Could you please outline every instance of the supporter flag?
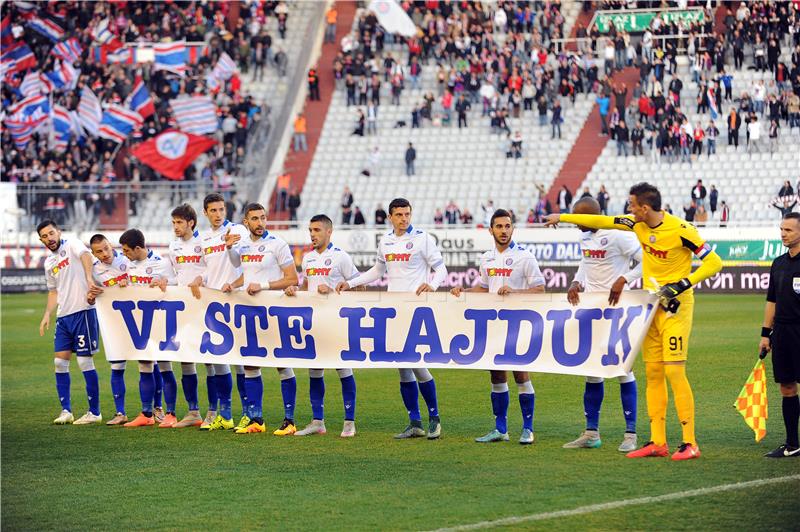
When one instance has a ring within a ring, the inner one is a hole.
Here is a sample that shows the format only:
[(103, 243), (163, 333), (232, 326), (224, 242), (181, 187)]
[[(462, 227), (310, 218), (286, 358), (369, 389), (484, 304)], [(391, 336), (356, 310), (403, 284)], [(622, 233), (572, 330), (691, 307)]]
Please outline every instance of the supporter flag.
[(71, 38), (66, 41), (62, 42), (55, 45), (52, 50), (52, 54), (71, 64), (80, 60), (82, 53), (82, 48), (76, 38)]
[(168, 130), (138, 145), (130, 152), (143, 163), (169, 179), (178, 180), (183, 180), (185, 170), (198, 156), (216, 145), (217, 141), (207, 137), (195, 135), (175, 130)]
[(114, 33), (109, 28), (109, 19), (107, 18), (101, 21), (92, 29), (91, 34), (94, 41), (105, 47), (108, 51), (112, 51), (122, 47), (122, 43)]
[(19, 0), (15, 0), (14, 4), (17, 10), (22, 14), (23, 18), (29, 18), (37, 8), (36, 2), (30, 1)]
[(114, 103), (103, 114), (98, 131), (98, 136), (120, 143), (124, 142), (134, 129), (142, 124), (142, 117), (137, 113)]
[(41, 110), (45, 115), (49, 115), (50, 109), (49, 101), (46, 96), (40, 94), (28, 97), (13, 105), (8, 110), (9, 114), (15, 117), (14, 120), (21, 121), (25, 118), (35, 115), (37, 110)]
[(78, 109), (78, 117), (81, 125), (86, 132), (93, 136), (97, 136), (102, 116), (102, 109), (99, 100), (89, 87), (84, 87), (81, 92), (81, 97)]
[(409, 16), (395, 0), (373, 0), (369, 5), (369, 10), (375, 13), (381, 26), (386, 29), (389, 33), (400, 34), (406, 37), (414, 37), (419, 31)]
[(48, 18), (44, 18), (34, 15), (27, 23), (30, 28), (43, 35), (54, 42), (59, 42), (64, 38), (65, 32), (63, 28), (55, 22)]
[(765, 364), (760, 357), (738, 396), (734, 406), (743, 417), (746, 424), (754, 431), (756, 443), (764, 438), (766, 434), (766, 424), (768, 416), (767, 382)]
[(70, 90), (74, 88), (77, 83), (80, 71), (75, 69), (69, 62), (63, 61), (56, 61), (54, 70), (46, 74), (47, 77), (50, 81), (55, 89), (65, 89)]
[(46, 107), (37, 107), (31, 114), (25, 114), (19, 111), (6, 119), (5, 123), (11, 135), (17, 149), (25, 149), (33, 134), (38, 130), (40, 126), (46, 122), (49, 117), (49, 105)]
[(45, 89), (40, 78), (40, 73), (35, 70), (30, 70), (23, 79), (19, 88), (21, 93), (25, 97), (35, 96), (45, 92)]
[(11, 46), (15, 40), (13, 33), (11, 19), (10, 15), (5, 16), (0, 23), (0, 43), (3, 48)]
[(36, 68), (37, 61), (35, 56), (27, 44), (21, 43), (17, 44), (5, 49), (0, 56), (0, 63), (2, 66), (2, 73), (3, 77), (32, 68)]
[(196, 96), (192, 97), (185, 97), (169, 101), (179, 128), (185, 132), (196, 134), (206, 134), (215, 132), (218, 126), (218, 122), (216, 114), (216, 108), (210, 97), (206, 96)]
[(709, 104), (710, 112), (712, 120), (717, 120), (719, 113), (718, 106), (716, 101), (715, 94), (713, 87), (708, 87), (707, 93)]
[(134, 83), (134, 87), (127, 100), (129, 108), (140, 114), (142, 118), (146, 118), (155, 113), (154, 103), (147, 88), (140, 76), (137, 76)]
[(71, 134), (72, 128), (69, 113), (66, 108), (60, 105), (54, 105), (52, 111), (51, 119), (52, 118), (54, 137), (54, 147), (57, 151), (62, 152), (66, 150)]
[(79, 115), (77, 111), (69, 111), (70, 130), (72, 134), (79, 142), (83, 141), (85, 137), (80, 121)]
[(186, 59), (187, 55), (185, 41), (179, 41), (170, 43), (157, 43), (153, 45), (154, 55), (154, 70), (165, 70), (183, 76), (187, 69), (186, 64)]
[(207, 82), (209, 86), (212, 90), (216, 90), (220, 85), (229, 79), (236, 72), (236, 65), (229, 55), (225, 52), (223, 52), (214, 68), (208, 75)]

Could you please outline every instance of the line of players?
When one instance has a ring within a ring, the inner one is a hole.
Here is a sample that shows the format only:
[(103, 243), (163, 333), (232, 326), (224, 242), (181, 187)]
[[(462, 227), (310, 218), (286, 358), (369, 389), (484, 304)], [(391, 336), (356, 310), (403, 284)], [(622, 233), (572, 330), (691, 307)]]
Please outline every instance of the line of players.
[[(211, 193), (204, 199), (203, 210), (211, 228), (200, 233), (192, 206), (180, 205), (171, 212), (175, 238), (165, 259), (148, 249), (141, 231), (130, 229), (120, 236), (121, 253), (116, 252), (104, 235), (94, 235), (90, 241), (91, 253), (79, 240), (63, 240), (54, 222), (45, 221), (37, 228), (41, 241), (52, 253), (44, 263), (50, 295), (39, 333), (49, 327), (50, 312), (58, 305), (55, 344), (56, 385), (62, 409), (54, 424), (92, 424), (101, 422), (97, 376), (91, 356), (98, 350), (97, 319), (92, 305), (105, 288), (124, 285), (185, 286), (198, 298), (200, 286), (227, 292), (241, 289), (252, 295), (264, 290), (283, 290), (290, 297), (300, 290), (315, 290), (322, 294), (362, 288), (388, 274), (388, 291), (421, 293), (437, 291), (448, 273), (432, 235), (411, 226), (412, 208), (408, 201), (398, 197), (388, 206), (392, 230), (380, 239), (375, 266), (360, 274), (347, 253), (331, 245), (332, 221), (325, 215), (314, 216), (308, 225), (313, 250), (303, 257), (304, 282), (300, 287), (293, 257), (285, 241), (266, 230), (266, 211), (259, 203), (246, 206), (242, 225), (227, 221), (223, 196)], [(176, 416), (177, 384), (170, 362), (139, 362), (141, 413), (130, 422), (125, 413), (124, 361), (112, 362), (111, 386), (117, 413), (107, 424), (134, 427), (158, 425), (163, 428), (197, 427), (209, 431), (235, 429), (235, 434), (266, 433), (262, 412), (263, 384), (259, 367), (234, 367), (243, 415), (235, 428), (232, 413), (232, 374), (228, 365), (206, 365), (209, 405), (205, 418), (200, 417), (197, 369), (194, 363), (181, 363), (183, 393), (189, 412), (179, 421)], [(583, 260), (567, 295), (571, 304), (578, 304), (580, 291), (609, 291), (609, 304), (615, 304), (625, 286), (641, 277), (642, 249), (633, 233), (581, 227)], [(513, 242), (513, 226), (509, 212), (497, 209), (489, 226), (496, 246), (481, 257), (479, 285), (465, 290), (454, 288), (450, 292), (457, 297), (464, 291), (505, 294), (544, 292), (545, 282), (533, 252)], [(440, 438), (441, 430), (435, 381), (428, 369), (400, 369), (400, 393), (409, 416), (408, 426), (394, 438)], [(294, 419), (297, 386), (292, 368), (279, 369), (285, 417), (275, 436), (325, 434), (323, 370), (311, 370), (309, 391), (313, 420), (298, 432)], [(584, 396), (586, 430), (565, 448), (599, 448), (599, 415), (604, 393), (602, 379), (587, 378)], [(509, 394), (506, 371), (491, 371), (491, 402), (496, 428), (475, 441), (483, 443), (509, 440), (507, 418)], [(618, 451), (629, 452), (636, 448), (636, 382), (632, 373), (620, 378), (622, 404), (627, 428)], [(528, 372), (514, 372), (522, 415), (521, 444), (532, 444), (535, 394)], [(69, 359), (74, 351), (86, 381), (90, 411), (75, 421), (70, 402)], [(339, 369), (345, 415), (342, 437), (355, 436), (356, 387), (352, 369)], [(601, 213), (597, 202), (588, 197), (576, 203), (574, 213), (595, 215)], [(423, 427), (418, 397), (421, 392), (429, 413), (427, 432)], [(159, 406), (162, 387), (166, 408)]]

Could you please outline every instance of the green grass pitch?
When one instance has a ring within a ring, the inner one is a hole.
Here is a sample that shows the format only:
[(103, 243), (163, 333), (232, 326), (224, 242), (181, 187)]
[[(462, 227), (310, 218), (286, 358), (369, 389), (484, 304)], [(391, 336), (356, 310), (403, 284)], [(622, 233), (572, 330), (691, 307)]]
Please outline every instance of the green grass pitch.
[[(698, 296), (688, 370), (696, 400), (698, 436), (703, 455), (699, 460), (675, 463), (665, 459), (629, 460), (616, 451), (624, 427), (616, 382), (608, 382), (601, 421), (604, 446), (596, 450), (563, 450), (561, 445), (577, 436), (583, 427), (581, 378), (536, 374), (535, 445), (522, 447), (515, 442), (521, 423), (513, 385), (509, 421), (512, 442), (480, 446), (471, 440), (493, 427), (487, 373), (466, 370), (436, 371), (444, 433), (441, 441), (394, 441), (391, 436), (406, 424), (395, 371), (358, 370), (357, 437), (347, 440), (338, 437), (342, 418), (341, 394), (335, 372), (327, 372), (326, 437), (280, 438), (271, 435), (248, 436), (187, 430), (131, 429), (50, 425), (59, 410), (54, 385), (51, 338), (39, 338), (37, 329), (46, 298), (40, 294), (2, 297), (2, 526), (3, 530), (38, 529), (323, 529), (430, 529), (575, 508), (596, 504), (800, 473), (800, 460), (767, 460), (761, 455), (784, 440), (777, 386), (770, 384), (770, 415), (767, 438), (758, 445), (732, 404), (753, 365), (763, 309), (763, 296)], [(800, 482), (792, 481), (751, 490), (730, 491), (662, 503), (638, 505), (586, 515), (517, 524), (514, 529), (796, 530), (800, 525)], [(282, 419), (277, 374), (265, 370), (265, 413), (271, 429)], [(102, 354), (97, 356), (104, 416), (113, 415), (108, 366)], [(310, 418), (307, 371), (299, 370), (297, 422), (304, 425)], [(638, 360), (640, 442), (648, 436), (643, 365)], [(79, 416), (86, 408), (83, 380), (73, 362), (73, 409)], [(129, 364), (127, 375), (129, 415), (138, 411), (137, 365)], [(667, 430), (673, 450), (680, 442), (680, 431), (671, 402)], [(179, 391), (179, 417), (186, 411)], [(234, 391), (234, 411), (238, 411), (238, 397)]]

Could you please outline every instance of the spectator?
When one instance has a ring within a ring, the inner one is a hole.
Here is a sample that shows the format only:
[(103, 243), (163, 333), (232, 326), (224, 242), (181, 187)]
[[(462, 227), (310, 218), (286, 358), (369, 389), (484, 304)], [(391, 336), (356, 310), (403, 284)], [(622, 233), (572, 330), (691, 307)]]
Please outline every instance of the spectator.
[(308, 150), (306, 135), (307, 131), (307, 126), (306, 119), (302, 113), (299, 113), (294, 123), (294, 152), (302, 151), (307, 152)]
[(366, 167), (362, 170), (361, 174), (367, 177), (377, 175), (380, 165), (380, 160), (381, 156), (379, 147), (375, 146), (368, 156)]
[(697, 154), (699, 158), (702, 154), (703, 141), (705, 137), (705, 132), (700, 123), (698, 122), (694, 129), (693, 134), (692, 150), (692, 154)]
[(789, 180), (785, 180), (782, 186), (779, 191), (778, 195), (779, 197), (790, 196), (794, 196), (794, 190)]
[(297, 220), (297, 210), (301, 204), (301, 200), (300, 195), (296, 189), (293, 187), (290, 196), (289, 194), (288, 201), (289, 218), (292, 222)]
[(466, 100), (463, 93), (459, 95), (458, 103), (457, 101), (455, 108), (458, 115), (458, 128), (461, 129), (463, 122), (463, 127), (467, 127), (467, 113), (471, 108), (470, 102)]
[(410, 177), (415, 175), (415, 161), (417, 157), (416, 151), (411, 142), (409, 142), (407, 149), (405, 153), (406, 175)]
[(461, 224), (466, 225), (472, 225), (473, 221), (473, 217), (469, 210), (470, 209), (465, 209), (462, 211), (461, 218)]
[(452, 199), (451, 199), (445, 209), (445, 214), (444, 212), (445, 219), (448, 225), (454, 225), (459, 223), (461, 215), (461, 211)]
[(366, 119), (367, 129), (367, 135), (377, 134), (377, 108), (374, 103), (370, 102), (367, 107)]
[(520, 130), (516, 130), (514, 135), (511, 139), (510, 152), (512, 156), (517, 159), (522, 158), (523, 142), (523, 138)]
[(727, 119), (728, 135), (728, 145), (733, 144), (737, 150), (738, 149), (739, 141), (739, 129), (741, 126), (741, 118), (734, 107), (731, 107), (730, 113)]
[(537, 107), (539, 118), (539, 123), (540, 127), (546, 126), (547, 121), (547, 111), (548, 107), (547, 102), (544, 96), (540, 96), (538, 100)]
[(566, 185), (562, 185), (562, 189), (558, 192), (558, 204), (560, 213), (569, 213), (570, 211), (573, 197)]
[(696, 185), (692, 189), (690, 195), (693, 203), (697, 206), (705, 206), (705, 199), (707, 196), (707, 190), (703, 183), (701, 179), (698, 179)]
[(777, 120), (772, 119), (770, 123), (769, 130), (769, 151), (771, 155), (779, 148), (779, 131), (780, 127)]
[(603, 93), (601, 93), (597, 96), (596, 101), (597, 105), (601, 123), (601, 135), (609, 135), (609, 129), (607, 123), (607, 117), (609, 110), (610, 101), (607, 95)]
[(782, 218), (787, 214), (791, 213), (797, 204), (797, 196), (780, 196), (773, 199), (772, 206), (779, 210)]
[(698, 226), (705, 226), (708, 221), (708, 213), (703, 205), (699, 205), (696, 210), (694, 221)]
[(490, 227), (491, 218), (495, 210), (494, 204), (492, 199), (488, 199), (487, 204), (481, 204), (481, 208), (483, 216), (482, 223), (483, 227)]
[(433, 221), (435, 225), (439, 226), (443, 225), (444, 221), (444, 215), (440, 208), (436, 207), (433, 217)]
[(335, 4), (331, 4), (330, 8), (326, 14), (326, 25), (324, 41), (326, 43), (335, 43), (336, 35), (336, 28), (338, 13), (335, 7)]
[(632, 151), (635, 157), (638, 151), (643, 157), (643, 146), (642, 146), (645, 133), (641, 123), (637, 121), (635, 128), (631, 131)]
[(276, 196), (276, 201), (275, 212), (281, 212), (287, 210), (288, 206), (287, 202), (289, 189), (291, 178), (290, 174), (284, 173), (277, 177)]
[(349, 187), (345, 186), (341, 200), (340, 205), (342, 212), (342, 225), (348, 225), (351, 223), (352, 211), (352, 207), (354, 200), (353, 195), (350, 190)]
[(590, 191), (588, 186), (584, 187), (583, 191), (580, 197), (581, 199), (586, 198), (592, 198), (592, 195)]
[(683, 207), (684, 213), (684, 219), (689, 222), (694, 222), (696, 211), (697, 209), (696, 204), (693, 200), (688, 207)]
[(365, 118), (364, 112), (360, 109), (357, 110), (358, 115), (357, 119), (356, 126), (351, 135), (354, 135), (362, 137), (364, 136)]
[(713, 120), (711, 120), (708, 127), (705, 130), (707, 146), (707, 157), (709, 158), (712, 153), (716, 154), (716, 140), (720, 133)]
[(601, 185), (596, 198), (600, 206), (601, 211), (603, 215), (607, 215), (608, 209), (608, 205), (610, 200), (610, 196), (606, 189), (604, 185)]
[(555, 139), (557, 134), (558, 139), (561, 139), (561, 124), (563, 123), (562, 112), (560, 101), (556, 98), (553, 104), (553, 108), (552, 112), (551, 121), (552, 128), (551, 139)]
[(627, 144), (630, 138), (629, 133), (624, 120), (620, 120), (618, 125), (617, 125), (615, 134), (617, 146), (617, 157), (621, 156), (623, 152), (626, 158), (628, 155), (628, 146)]
[(319, 82), (319, 78), (317, 72), (315, 68), (311, 68), (308, 72), (307, 77), (308, 84), (309, 98), (312, 101), (320, 101)]
[(726, 227), (730, 219), (730, 209), (728, 205), (727, 205), (725, 201), (721, 201), (720, 216), (720, 227)]
[(279, 77), (284, 78), (286, 74), (288, 63), (288, 57), (284, 50), (280, 47), (278, 47), (273, 57), (273, 60), (277, 68)]
[(714, 217), (717, 210), (718, 198), (718, 191), (713, 183), (710, 187), (709, 196), (709, 208), (712, 218)]
[(375, 219), (375, 225), (384, 225), (386, 222), (387, 214), (385, 210), (383, 209), (382, 205), (378, 204), (374, 215)]
[(747, 130), (749, 138), (748, 143), (748, 153), (752, 153), (753, 150), (760, 152), (760, 148), (759, 144), (761, 133), (761, 125), (758, 120), (758, 117), (753, 113), (751, 116), (751, 120), (747, 126)]
[(412, 121), (411, 129), (420, 128), (420, 107), (416, 105), (412, 108), (411, 115), (411, 123)]
[(365, 225), (366, 223), (365, 218), (362, 212), (358, 206), (355, 206), (354, 211), (353, 221), (353, 225)]

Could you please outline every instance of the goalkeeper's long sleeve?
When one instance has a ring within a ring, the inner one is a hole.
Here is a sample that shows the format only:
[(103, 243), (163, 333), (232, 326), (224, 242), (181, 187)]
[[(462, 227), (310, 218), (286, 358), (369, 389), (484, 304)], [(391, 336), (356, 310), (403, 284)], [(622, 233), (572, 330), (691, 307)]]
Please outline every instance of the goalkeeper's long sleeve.
[(615, 229), (619, 230), (632, 231), (636, 222), (632, 215), (611, 216), (584, 214), (560, 214), (560, 222), (571, 223), (594, 229)]
[(702, 260), (702, 262), (699, 268), (690, 274), (688, 278), (692, 285), (693, 286), (714, 275), (722, 270), (722, 261), (718, 254), (711, 250)]

